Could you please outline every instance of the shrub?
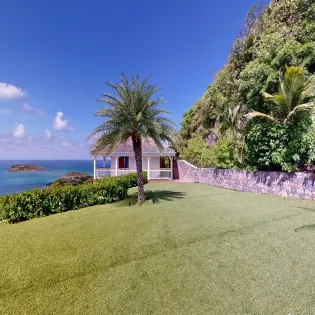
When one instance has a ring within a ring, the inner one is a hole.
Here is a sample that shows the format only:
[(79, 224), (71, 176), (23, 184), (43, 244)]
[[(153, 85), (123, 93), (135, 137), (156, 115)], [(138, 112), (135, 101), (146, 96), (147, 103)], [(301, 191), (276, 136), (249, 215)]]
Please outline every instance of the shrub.
[(214, 157), (214, 166), (217, 168), (227, 169), (232, 168), (237, 168), (237, 159), (235, 155), (235, 151), (232, 136), (228, 134), (227, 135), (221, 138), (213, 145), (212, 149)]
[(208, 146), (202, 138), (196, 136), (191, 139), (187, 141), (187, 147), (185, 147), (181, 155), (181, 158), (186, 160), (196, 166), (203, 168), (215, 167), (216, 168), (236, 168), (237, 166), (234, 147), (231, 135), (227, 135), (218, 140), (214, 145)]
[[(109, 177), (104, 179), (98, 180), (95, 184), (91, 183), (75, 186), (70, 185), (59, 187), (37, 188), (31, 190), (27, 190), (19, 194), (7, 195), (0, 197), (0, 220), (6, 220), (11, 223), (23, 221), (39, 217), (47, 216), (51, 214), (74, 210), (89, 206), (105, 204), (124, 199), (127, 197), (128, 189), (137, 185), (137, 174), (128, 174), (117, 177)], [(147, 177), (145, 172), (144, 174), (145, 184), (147, 181)]]
[(56, 180), (49, 184), (47, 185), (49, 186), (56, 187), (60, 187), (68, 185), (79, 185), (83, 184), (92, 183), (93, 182), (93, 178), (88, 174), (83, 173), (79, 172), (72, 172), (62, 176), (62, 177)]
[(299, 113), (295, 120), (288, 124), (282, 124), (268, 121), (258, 120), (248, 126), (246, 134), (246, 163), (251, 170), (276, 170), (288, 172), (296, 171), (298, 167), (308, 163), (314, 163), (315, 159), (315, 148), (314, 143), (315, 127), (314, 123), (307, 113)]
[[(126, 187), (129, 188), (136, 187), (137, 185), (137, 174), (135, 173), (131, 173), (129, 174), (123, 175), (115, 178), (120, 184), (121, 181), (128, 186)], [(147, 172), (145, 171), (141, 174), (143, 174), (144, 183), (145, 185), (148, 181), (147, 176)], [(104, 179), (100, 180), (102, 181), (106, 181), (108, 179), (106, 178)]]
[(214, 157), (212, 152), (210, 148), (203, 139), (199, 136), (195, 135), (192, 139), (187, 140), (187, 145), (182, 151), (179, 157), (185, 160), (186, 160), (196, 166), (201, 167), (212, 167), (214, 164)]

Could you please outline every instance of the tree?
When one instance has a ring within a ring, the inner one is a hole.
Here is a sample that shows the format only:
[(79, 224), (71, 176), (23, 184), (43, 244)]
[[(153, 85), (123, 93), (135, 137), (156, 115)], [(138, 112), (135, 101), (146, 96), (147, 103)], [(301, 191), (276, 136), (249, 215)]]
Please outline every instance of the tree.
[[(304, 68), (294, 66), (287, 67), (284, 76), (280, 83), (279, 89), (277, 93), (273, 95), (263, 92), (266, 103), (270, 102), (271, 108), (270, 114), (265, 114), (257, 111), (249, 113), (245, 115), (249, 120), (256, 117), (266, 118), (265, 121), (256, 121), (249, 125), (246, 133), (247, 161), (251, 166), (258, 167), (258, 169), (267, 169), (289, 171), (294, 171), (298, 166), (302, 166), (307, 162), (312, 160), (311, 153), (311, 147), (307, 137), (312, 123), (311, 115), (307, 112), (314, 108), (315, 86), (314, 77), (306, 75)], [(299, 111), (301, 114), (296, 119), (293, 119)]]
[(107, 105), (107, 107), (99, 110), (94, 115), (104, 117), (107, 119), (89, 135), (89, 138), (96, 135), (99, 136), (95, 144), (94, 149), (99, 150), (107, 147), (109, 151), (113, 151), (117, 145), (131, 138), (132, 140), (136, 163), (138, 191), (138, 202), (142, 203), (145, 199), (142, 171), (142, 139), (152, 139), (159, 148), (162, 149), (164, 140), (172, 143), (172, 137), (174, 133), (174, 125), (171, 120), (166, 117), (169, 112), (158, 107), (161, 104), (165, 102), (165, 98), (157, 98), (153, 100), (153, 96), (160, 90), (157, 86), (148, 84), (149, 77), (142, 81), (136, 76), (129, 82), (127, 77), (122, 74), (120, 78), (120, 82), (116, 84), (106, 83), (108, 87), (114, 89), (115, 95), (105, 93), (99, 101)]
[(242, 119), (244, 116), (244, 110), (246, 109), (239, 105), (238, 105), (233, 108), (228, 105), (223, 112), (218, 116), (219, 131), (224, 134), (230, 133), (236, 155), (239, 163), (243, 165), (244, 153), (244, 148), (245, 146), (244, 141), (244, 137), (241, 131), (243, 123)]
[(270, 114), (266, 114), (256, 111), (248, 113), (246, 116), (249, 120), (256, 117), (263, 117), (271, 120), (285, 123), (289, 121), (297, 112), (310, 110), (314, 107), (315, 89), (315, 84), (314, 77), (310, 77), (306, 76), (305, 71), (302, 67), (292, 66), (286, 68), (283, 80), (280, 84), (280, 87), (278, 93), (271, 95), (263, 91), (263, 95), (266, 101), (272, 103), (272, 110)]
[(241, 123), (241, 117), (242, 119), (244, 109), (239, 105), (238, 105), (233, 108), (229, 106), (226, 107), (223, 112), (219, 115), (217, 120), (220, 125), (220, 131), (222, 131), (231, 130), (232, 134), (233, 134), (239, 131)]

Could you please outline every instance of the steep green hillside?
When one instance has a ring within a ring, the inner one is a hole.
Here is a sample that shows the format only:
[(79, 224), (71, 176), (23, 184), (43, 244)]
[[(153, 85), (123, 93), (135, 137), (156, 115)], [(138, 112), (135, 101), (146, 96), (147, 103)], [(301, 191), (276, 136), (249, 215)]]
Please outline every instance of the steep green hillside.
[[(311, 164), (315, 157), (313, 117), (311, 106), (305, 107), (299, 105), (313, 103), (315, 92), (313, 76), (315, 69), (315, 0), (275, 0), (262, 9), (259, 4), (254, 6), (248, 14), (243, 28), (233, 46), (227, 62), (208, 87), (202, 96), (183, 117), (179, 138), (181, 156), (202, 166), (233, 167), (255, 169), (276, 169), (288, 171)], [(254, 110), (271, 116), (275, 120), (247, 115)], [(288, 114), (295, 109), (294, 113), (287, 119), (283, 118), (286, 110)], [(289, 69), (286, 82), (284, 75)], [(271, 100), (271, 94), (276, 96)], [(290, 66), (296, 66), (293, 70)], [(269, 97), (263, 94), (267, 92)], [(215, 143), (211, 145), (213, 138)]]

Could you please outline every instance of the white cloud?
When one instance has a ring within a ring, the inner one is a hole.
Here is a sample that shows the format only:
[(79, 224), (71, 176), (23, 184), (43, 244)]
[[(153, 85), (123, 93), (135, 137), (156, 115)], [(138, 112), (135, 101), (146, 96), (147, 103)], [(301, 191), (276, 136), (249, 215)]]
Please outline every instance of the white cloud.
[(38, 108), (32, 106), (27, 103), (24, 103), (22, 107), (23, 111), (27, 112), (31, 112), (37, 115), (38, 116), (44, 116), (45, 114), (46, 113), (42, 110)]
[(13, 136), (17, 138), (21, 138), (25, 136), (25, 134), (26, 134), (24, 125), (22, 124), (15, 123), (15, 126), (13, 132)]
[(0, 100), (7, 100), (19, 98), (22, 98), (27, 95), (26, 94), (23, 90), (15, 86), (8, 84), (4, 82), (0, 82)]
[(45, 134), (48, 140), (49, 139), (51, 138), (51, 131), (47, 129), (45, 130)]
[(90, 145), (94, 145), (99, 136), (100, 135), (94, 135), (88, 138), (90, 139), (87, 140)]
[(23, 105), (23, 109), (27, 111), (30, 110), (31, 110), (32, 107), (27, 103), (24, 103)]
[(89, 152), (90, 147), (86, 140), (79, 140), (67, 139), (62, 137), (54, 136), (53, 135), (49, 141), (43, 135), (34, 136), (30, 138), (26, 135), (22, 138), (18, 138), (8, 134), (0, 134), (0, 146), (1, 158), (10, 160), (15, 159), (36, 159), (91, 159)]
[(63, 147), (67, 147), (71, 146), (71, 143), (68, 141), (65, 140), (61, 142), (61, 143)]
[(57, 130), (61, 130), (66, 132), (70, 132), (74, 131), (73, 127), (70, 125), (69, 125), (67, 120), (63, 119), (64, 113), (62, 112), (57, 112), (57, 114), (54, 120), (53, 127), (53, 129)]

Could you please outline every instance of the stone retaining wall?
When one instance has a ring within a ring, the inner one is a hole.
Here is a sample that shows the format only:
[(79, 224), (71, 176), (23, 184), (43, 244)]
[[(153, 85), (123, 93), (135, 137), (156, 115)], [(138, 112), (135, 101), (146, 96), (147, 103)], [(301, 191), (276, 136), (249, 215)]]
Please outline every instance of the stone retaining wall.
[(294, 173), (274, 172), (265, 172), (261, 171), (257, 172), (251, 172), (243, 170), (219, 169), (208, 168), (204, 169), (198, 168), (183, 160), (179, 160), (178, 163), (179, 179), (183, 181), (192, 182), (197, 182), (205, 184), (244, 192), (261, 193), (303, 199), (311, 199), (315, 200), (315, 174), (299, 172)]

